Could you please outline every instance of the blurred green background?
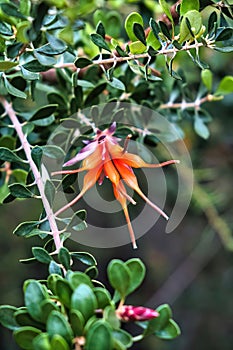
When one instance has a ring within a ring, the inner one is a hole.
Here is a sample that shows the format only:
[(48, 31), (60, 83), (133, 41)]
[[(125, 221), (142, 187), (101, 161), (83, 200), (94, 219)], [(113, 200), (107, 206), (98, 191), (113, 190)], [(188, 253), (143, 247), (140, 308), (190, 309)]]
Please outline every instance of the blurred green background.
[[(96, 249), (82, 246), (70, 240), (69, 245), (74, 250), (86, 250), (95, 256), (99, 264), (100, 280), (105, 281), (106, 277), (106, 267), (111, 258), (119, 258), (125, 260), (132, 257), (140, 257), (147, 266), (147, 272), (145, 283), (127, 300), (128, 304), (143, 305), (155, 307), (164, 302), (171, 304), (174, 314), (174, 318), (181, 327), (182, 335), (172, 342), (159, 340), (151, 337), (136, 345), (132, 349), (183, 350), (233, 350), (233, 300), (232, 296), (233, 280), (233, 252), (230, 248), (233, 239), (231, 235), (233, 222), (232, 217), (233, 194), (232, 187), (233, 143), (232, 131), (233, 126), (233, 96), (229, 95), (223, 101), (211, 103), (206, 107), (214, 118), (210, 124), (211, 136), (206, 142), (199, 138), (188, 124), (186, 130), (186, 141), (193, 163), (196, 184), (194, 188), (193, 200), (187, 213), (181, 224), (173, 233), (168, 235), (164, 234), (165, 224), (161, 218), (152, 229), (138, 241), (139, 250), (133, 251), (130, 245), (113, 249)], [(29, 265), (19, 263), (19, 259), (31, 256), (31, 247), (41, 243), (35, 239), (26, 240), (13, 236), (12, 232), (19, 222), (36, 219), (41, 211), (37, 201), (31, 200), (24, 200), (11, 203), (0, 207), (0, 252), (1, 256), (0, 273), (0, 304), (7, 304), (19, 306), (23, 303), (22, 296), (22, 287), (24, 279), (33, 278), (45, 278), (47, 274), (46, 266), (38, 263)], [(205, 56), (215, 76), (215, 85), (225, 75), (233, 74), (233, 55), (206, 51)], [(11, 332), (0, 327), (1, 350), (14, 350), (18, 349), (14, 342)], [(188, 60), (187, 80), (194, 85), (199, 83), (199, 70)], [(207, 195), (211, 204), (203, 206)], [(185, 57), (180, 55), (180, 63), (185, 64)], [(167, 202), (167, 213), (172, 210)], [(136, 328), (132, 330), (137, 335)]]

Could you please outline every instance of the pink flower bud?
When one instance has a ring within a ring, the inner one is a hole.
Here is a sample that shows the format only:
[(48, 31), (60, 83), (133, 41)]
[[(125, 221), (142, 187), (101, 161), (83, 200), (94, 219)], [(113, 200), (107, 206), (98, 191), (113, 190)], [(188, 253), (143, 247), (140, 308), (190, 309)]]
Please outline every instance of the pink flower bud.
[(149, 308), (138, 306), (127, 305), (123, 305), (117, 310), (118, 316), (121, 320), (126, 321), (146, 321), (155, 318), (159, 316), (159, 313), (155, 310)]

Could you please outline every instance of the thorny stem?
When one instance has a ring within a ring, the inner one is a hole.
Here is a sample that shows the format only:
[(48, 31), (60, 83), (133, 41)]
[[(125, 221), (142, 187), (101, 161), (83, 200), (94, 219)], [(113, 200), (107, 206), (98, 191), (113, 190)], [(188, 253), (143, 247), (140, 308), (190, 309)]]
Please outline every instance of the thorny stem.
[(62, 246), (62, 242), (60, 238), (59, 232), (53, 211), (45, 195), (44, 184), (40, 173), (36, 165), (31, 156), (31, 148), (29, 143), (24, 133), (23, 132), (22, 127), (18, 119), (12, 106), (4, 97), (0, 96), (0, 100), (14, 127), (16, 131), (21, 143), (33, 174), (40, 194), (44, 209), (46, 213), (47, 219), (49, 222), (54, 241), (57, 252)]
[[(133, 54), (129, 54), (129, 56), (124, 57), (120, 56), (120, 57), (114, 55), (113, 57), (105, 59), (101, 59), (95, 60), (91, 63), (93, 64), (102, 65), (114, 64), (126, 61), (135, 60), (142, 58), (149, 58), (150, 56), (147, 52), (146, 53), (131, 55)], [(196, 43), (194, 44), (187, 45), (183, 46), (180, 50), (174, 47), (170, 49), (165, 48), (158, 51), (156, 55), (165, 55), (175, 53), (182, 51), (189, 51), (189, 50), (209, 45), (202, 43)], [(63, 64), (58, 64), (53, 67), (57, 68), (73, 68), (75, 67), (73, 63), (61, 63)]]
[(203, 103), (207, 102), (212, 100), (212, 96), (213, 95), (209, 94), (204, 97), (200, 99), (198, 99), (193, 102), (188, 102), (184, 101), (176, 103), (169, 103), (161, 104), (159, 107), (159, 109), (186, 109), (193, 108), (197, 110), (198, 110)]

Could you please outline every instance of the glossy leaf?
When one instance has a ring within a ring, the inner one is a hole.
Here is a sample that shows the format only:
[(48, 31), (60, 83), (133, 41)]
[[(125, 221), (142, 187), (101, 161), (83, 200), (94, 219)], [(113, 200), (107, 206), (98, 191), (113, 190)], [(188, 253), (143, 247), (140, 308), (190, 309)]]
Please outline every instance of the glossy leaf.
[(39, 282), (35, 280), (31, 280), (26, 286), (25, 289), (25, 293), (24, 297), (26, 306), (28, 311), (32, 318), (40, 322), (43, 318), (43, 316), (41, 308), (41, 303), (48, 297), (46, 296), (45, 291), (42, 286)]
[(85, 319), (86, 320), (87, 320), (93, 315), (95, 310), (97, 307), (97, 301), (95, 295), (93, 291), (88, 285), (84, 284), (80, 284), (75, 290), (72, 296), (71, 301), (71, 309), (77, 310), (81, 312)]
[(29, 350), (33, 350), (33, 342), (34, 338), (40, 334), (41, 332), (42, 331), (38, 329), (33, 327), (27, 326), (23, 327), (22, 327), (15, 331), (14, 332), (14, 337), (16, 342), (19, 346), (22, 349)]
[(44, 189), (45, 195), (50, 205), (52, 206), (56, 192), (56, 190), (54, 185), (51, 180), (46, 180)]
[(109, 350), (113, 349), (113, 341), (112, 337), (111, 330), (107, 323), (102, 321), (98, 321), (94, 323), (94, 324), (89, 330), (87, 334), (86, 342), (85, 347), (86, 350), (93, 350), (91, 349), (100, 350)]
[(36, 259), (37, 260), (42, 263), (49, 264), (52, 259), (52, 258), (49, 254), (44, 248), (38, 247), (33, 247), (32, 250), (33, 255)]
[(233, 93), (233, 76), (225, 76), (220, 82), (219, 86), (218, 86), (216, 91), (215, 94), (218, 95), (226, 95), (232, 93)]
[(145, 336), (147, 336), (156, 332), (163, 330), (168, 324), (172, 316), (172, 312), (170, 307), (166, 304), (160, 306), (155, 310), (158, 311), (159, 315), (158, 317), (153, 319), (148, 322), (145, 330), (143, 334)]
[(173, 339), (179, 336), (181, 333), (180, 329), (176, 322), (173, 320), (171, 318), (166, 326), (166, 327), (159, 331), (156, 331), (155, 334), (158, 338), (164, 339), (166, 340)]
[(109, 264), (107, 268), (108, 278), (113, 288), (119, 292), (122, 298), (124, 298), (127, 294), (130, 284), (130, 271), (128, 267), (120, 260), (116, 259), (113, 259)]
[(59, 146), (51, 145), (45, 145), (47, 146), (42, 146), (43, 152), (43, 154), (50, 158), (55, 159), (60, 159), (65, 157), (65, 152)]
[(81, 312), (78, 310), (71, 310), (70, 315), (70, 320), (71, 326), (75, 336), (81, 336), (83, 333), (85, 321), (83, 316)]
[(25, 19), (26, 17), (19, 11), (19, 7), (17, 6), (13, 3), (2, 3), (0, 6), (3, 12), (8, 16), (17, 17), (15, 18)]
[(232, 39), (233, 35), (233, 28), (218, 28), (215, 39), (215, 41), (224, 41)]
[(116, 89), (125, 91), (125, 86), (123, 82), (121, 80), (114, 77), (112, 79), (108, 81), (108, 83), (111, 87), (116, 88)]
[(110, 52), (111, 52), (111, 51), (108, 45), (101, 35), (100, 35), (96, 33), (90, 35), (91, 39), (95, 45), (99, 47), (100, 49), (104, 49)]
[(111, 304), (111, 296), (108, 290), (104, 289), (100, 287), (97, 287), (93, 289), (95, 295), (97, 300), (99, 310), (100, 309), (104, 309), (106, 306)]
[(33, 339), (32, 345), (33, 343), (33, 349), (36, 350), (52, 350), (50, 345), (50, 341), (48, 333), (42, 333), (38, 335)]
[(60, 302), (65, 305), (65, 306), (69, 308), (70, 306), (71, 297), (72, 293), (72, 290), (69, 284), (66, 280), (58, 280), (56, 284), (56, 293), (59, 298)]
[(62, 275), (62, 272), (60, 267), (55, 261), (51, 261), (49, 265), (49, 273), (51, 274), (55, 274)]
[(89, 286), (89, 287), (93, 287), (93, 285), (89, 276), (82, 272), (76, 271), (77, 272), (72, 272), (67, 278), (73, 290), (74, 290), (81, 284), (85, 284)]
[(200, 31), (202, 24), (202, 19), (201, 15), (198, 11), (194, 10), (187, 12), (183, 17), (180, 27), (180, 37), (179, 42), (181, 43), (188, 40), (192, 38), (192, 36), (190, 32), (189, 27), (187, 24), (188, 23), (190, 23), (190, 27), (192, 28), (192, 32), (195, 34), (196, 34)]
[(51, 350), (70, 350), (70, 347), (65, 339), (61, 335), (57, 334), (56, 334), (52, 337), (51, 342)]
[(146, 39), (144, 30), (141, 24), (138, 23), (134, 23), (133, 26), (133, 30), (134, 34), (139, 41), (141, 41), (146, 47)]
[(112, 334), (114, 339), (114, 342), (120, 343), (120, 347), (121, 346), (125, 348), (131, 347), (133, 343), (133, 341), (132, 337), (129, 333), (122, 329), (117, 329), (119, 330), (113, 330)]
[(118, 317), (117, 316), (115, 308), (111, 305), (109, 305), (105, 307), (103, 314), (104, 320), (114, 329), (119, 329), (120, 327), (120, 321)]
[(13, 31), (11, 26), (7, 23), (2, 21), (0, 23), (0, 34), (4, 35), (5, 36), (11, 36), (13, 35)]
[(32, 221), (28, 222), (24, 222), (18, 225), (14, 231), (12, 232), (16, 235), (22, 237), (29, 237), (34, 234), (32, 233), (34, 229), (38, 226), (39, 222), (37, 221)]
[(143, 28), (143, 21), (142, 17), (139, 13), (135, 12), (131, 12), (127, 17), (125, 21), (125, 29), (129, 38), (133, 41), (137, 41), (138, 39), (135, 34), (134, 31), (134, 24), (136, 23), (142, 26)]
[(52, 311), (48, 318), (47, 325), (46, 324), (47, 331), (50, 337), (52, 337), (58, 334), (59, 335), (65, 339), (70, 344), (73, 338), (73, 333), (71, 328), (67, 320), (64, 315), (57, 311)]
[(189, 11), (194, 10), (199, 11), (199, 0), (191, 0), (193, 1), (187, 0), (183, 0), (181, 1), (180, 10), (180, 14), (181, 16), (186, 14)]
[(30, 119), (30, 121), (34, 121), (40, 119), (45, 118), (52, 115), (56, 110), (57, 109), (57, 105), (55, 104), (50, 105), (44, 106), (35, 112)]
[(89, 266), (96, 265), (97, 263), (95, 259), (90, 253), (84, 252), (73, 252), (72, 251), (71, 256), (74, 258)]
[(25, 93), (22, 91), (14, 87), (4, 75), (3, 79), (5, 87), (9, 94), (10, 94), (17, 97), (21, 98), (26, 99), (27, 97), (26, 93)]
[(70, 269), (70, 262), (71, 264), (70, 254), (68, 249), (64, 247), (60, 247), (62, 248), (60, 249), (58, 254), (58, 258), (61, 264), (64, 266), (66, 270)]
[(17, 308), (13, 306), (5, 305), (1, 305), (0, 308), (0, 321), (1, 325), (11, 330), (15, 330), (15, 329), (19, 328), (19, 324), (16, 321), (14, 317), (14, 314), (17, 310)]
[(127, 295), (131, 293), (141, 285), (143, 280), (144, 280), (145, 274), (146, 271), (145, 266), (140, 259), (136, 258), (131, 258), (133, 259), (127, 260), (125, 264), (128, 268), (130, 272), (130, 281), (129, 286), (127, 291)]
[(39, 170), (40, 170), (41, 161), (43, 153), (43, 151), (41, 147), (37, 146), (36, 146), (32, 148), (31, 154), (32, 158), (36, 165)]
[(159, 2), (164, 12), (171, 22), (173, 25), (173, 18), (171, 13), (170, 8), (168, 4), (165, 0), (159, 0)]
[(13, 184), (9, 186), (9, 188), (11, 195), (17, 198), (30, 198), (34, 197), (34, 194), (24, 186), (21, 184)]
[(204, 84), (209, 92), (212, 90), (212, 84), (213, 76), (212, 72), (208, 69), (204, 69), (203, 71), (202, 69), (201, 76), (202, 80)]
[(82, 57), (78, 58), (77, 59), (74, 63), (77, 68), (83, 68), (88, 66), (92, 64), (92, 61), (86, 58)]

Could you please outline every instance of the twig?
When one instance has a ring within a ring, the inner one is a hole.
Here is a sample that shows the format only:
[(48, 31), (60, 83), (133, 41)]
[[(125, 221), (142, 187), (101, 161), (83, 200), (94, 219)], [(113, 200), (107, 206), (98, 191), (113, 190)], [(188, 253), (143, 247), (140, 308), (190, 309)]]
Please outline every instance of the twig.
[(29, 143), (26, 137), (23, 132), (22, 127), (18, 119), (12, 106), (4, 97), (0, 96), (0, 100), (12, 123), (20, 140), (30, 167), (33, 174), (40, 194), (44, 209), (46, 213), (50, 226), (54, 241), (57, 252), (62, 246), (62, 242), (60, 238), (60, 233), (58, 229), (54, 214), (52, 209), (45, 195), (44, 184), (40, 173), (36, 165), (31, 156), (31, 148)]

